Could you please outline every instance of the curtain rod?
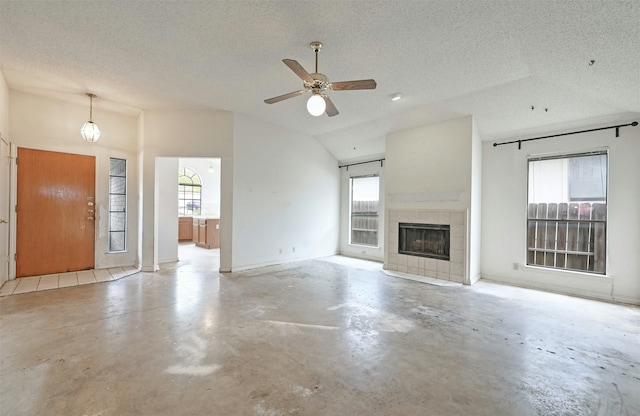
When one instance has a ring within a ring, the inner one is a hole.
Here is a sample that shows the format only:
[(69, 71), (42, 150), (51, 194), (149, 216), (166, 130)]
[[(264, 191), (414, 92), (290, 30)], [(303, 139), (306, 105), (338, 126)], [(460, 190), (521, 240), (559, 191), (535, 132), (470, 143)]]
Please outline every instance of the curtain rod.
[(379, 159), (362, 162), (350, 164), (341, 165), (337, 166), (340, 168), (344, 167), (348, 168), (346, 170), (348, 171), (349, 166), (352, 166), (364, 164), (376, 162), (380, 162), (382, 168), (383, 164), (384, 158), (380, 159)]
[(623, 127), (632, 126), (637, 126), (639, 122), (635, 121), (634, 122), (627, 124), (597, 128), (579, 131), (571, 132), (539, 137), (526, 139), (516, 140), (504, 142), (494, 143), (493, 144), (494, 147), (501, 145), (511, 144), (518, 143), (518, 149), (521, 149), (521, 143), (524, 142), (543, 139), (563, 136), (590, 132), (609, 129), (616, 129), (616, 133), (615, 137), (619, 137), (619, 128)]

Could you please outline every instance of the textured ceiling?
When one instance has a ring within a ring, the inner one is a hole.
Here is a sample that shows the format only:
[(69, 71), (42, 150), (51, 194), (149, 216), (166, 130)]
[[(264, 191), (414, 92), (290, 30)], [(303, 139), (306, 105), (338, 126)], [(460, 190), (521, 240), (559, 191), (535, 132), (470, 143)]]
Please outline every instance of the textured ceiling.
[[(611, 122), (640, 115), (640, 1), (240, 1), (54, 1), (0, 1), (0, 66), (10, 88), (86, 104), (85, 91), (97, 94), (95, 107), (135, 114), (144, 109), (211, 108), (243, 113), (317, 137), (341, 162), (384, 154), (384, 136), (390, 132), (466, 115), (473, 115), (483, 140), (496, 140), (600, 121)], [(313, 117), (306, 112), (305, 95), (267, 106), (263, 99), (301, 89), (301, 80), (281, 62), (283, 58), (295, 59), (313, 73), (314, 55), (308, 44), (315, 40), (325, 43), (319, 58), (319, 70), (333, 81), (374, 78), (378, 85), (376, 90), (329, 92), (340, 113), (337, 117)], [(390, 96), (399, 91), (404, 97), (391, 103)]]

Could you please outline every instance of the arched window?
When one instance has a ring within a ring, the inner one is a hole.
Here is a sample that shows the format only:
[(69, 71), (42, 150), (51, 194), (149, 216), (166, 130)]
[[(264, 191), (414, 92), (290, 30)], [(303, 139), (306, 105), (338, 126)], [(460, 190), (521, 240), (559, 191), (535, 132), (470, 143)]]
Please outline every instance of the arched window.
[(201, 215), (201, 190), (202, 186), (200, 176), (192, 169), (185, 167), (179, 169), (179, 191), (178, 195), (179, 215)]

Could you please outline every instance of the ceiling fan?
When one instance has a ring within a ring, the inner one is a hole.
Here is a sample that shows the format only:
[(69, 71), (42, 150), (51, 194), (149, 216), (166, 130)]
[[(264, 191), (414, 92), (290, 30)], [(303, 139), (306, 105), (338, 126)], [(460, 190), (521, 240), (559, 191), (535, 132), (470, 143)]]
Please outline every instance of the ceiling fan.
[(268, 104), (272, 104), (301, 95), (307, 92), (311, 92), (312, 94), (307, 103), (307, 109), (311, 115), (319, 116), (326, 112), (329, 117), (336, 116), (339, 112), (329, 97), (324, 92), (328, 90), (338, 91), (349, 90), (375, 89), (377, 85), (375, 80), (371, 79), (335, 82), (330, 82), (327, 76), (318, 72), (318, 54), (324, 45), (320, 42), (313, 42), (309, 45), (315, 53), (315, 72), (310, 74), (296, 61), (291, 59), (283, 59), (283, 62), (297, 75), (303, 80), (304, 89), (267, 99), (263, 101)]

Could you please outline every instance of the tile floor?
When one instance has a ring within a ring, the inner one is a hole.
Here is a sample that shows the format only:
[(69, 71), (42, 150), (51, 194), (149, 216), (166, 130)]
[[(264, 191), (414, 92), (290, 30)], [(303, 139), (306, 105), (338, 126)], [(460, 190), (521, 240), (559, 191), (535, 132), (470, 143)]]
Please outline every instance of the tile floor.
[(105, 269), (87, 270), (83, 271), (18, 278), (6, 282), (0, 289), (0, 297), (39, 291), (49, 290), (67, 287), (105, 282), (116, 280), (139, 272), (139, 270), (131, 265), (126, 267), (117, 267)]

